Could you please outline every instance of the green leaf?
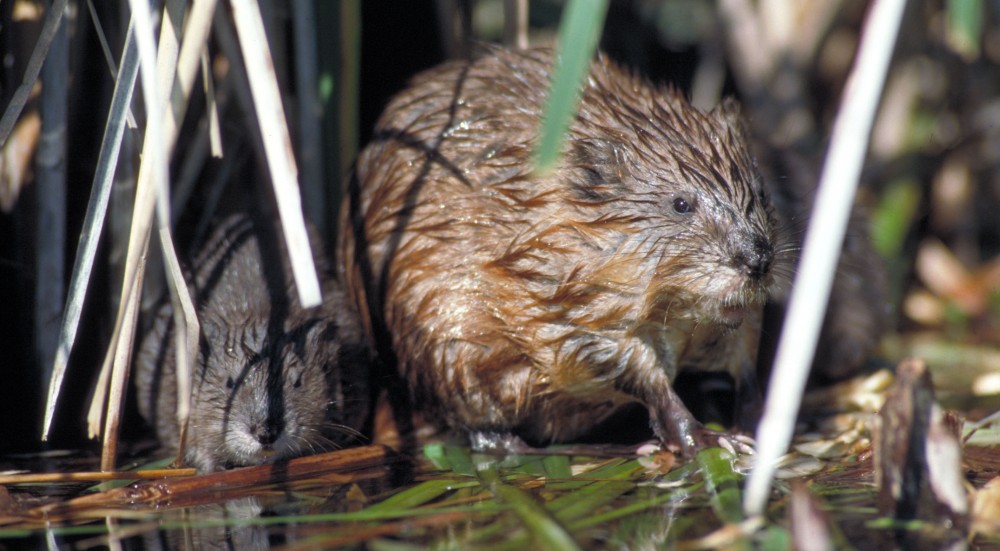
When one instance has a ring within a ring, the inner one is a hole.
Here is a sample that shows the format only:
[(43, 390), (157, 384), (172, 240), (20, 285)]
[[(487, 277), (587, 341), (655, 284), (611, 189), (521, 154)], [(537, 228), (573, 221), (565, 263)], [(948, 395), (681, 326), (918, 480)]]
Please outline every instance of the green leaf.
[(791, 535), (788, 530), (777, 526), (769, 526), (762, 530), (755, 540), (756, 548), (765, 551), (783, 551), (791, 548)]
[(872, 217), (872, 237), (875, 248), (884, 258), (895, 258), (901, 255), (905, 238), (915, 216), (920, 198), (920, 189), (916, 182), (911, 180), (899, 180), (892, 183), (885, 191), (882, 199)]
[(550, 478), (562, 478), (567, 479), (572, 477), (571, 463), (569, 457), (562, 455), (552, 455), (544, 457), (542, 461), (546, 475)]
[[(636, 487), (634, 479), (642, 469), (636, 460), (623, 463), (616, 463), (602, 467), (576, 477), (578, 481), (576, 486), (561, 485), (557, 486), (563, 490), (574, 490), (565, 493), (547, 503), (547, 508), (554, 513), (561, 522), (568, 522), (596, 512), (599, 508)], [(555, 489), (557, 485), (550, 484), (546, 487)]]
[(537, 171), (544, 172), (552, 170), (558, 161), (567, 130), (577, 109), (582, 82), (589, 69), (590, 61), (596, 48), (608, 5), (607, 0), (570, 0), (566, 7), (560, 24), (557, 53), (553, 79), (543, 119), (535, 165)]
[(527, 493), (515, 487), (495, 480), (490, 484), (491, 490), (499, 498), (511, 506), (514, 512), (531, 534), (538, 548), (552, 550), (575, 550), (580, 548), (570, 535), (546, 509)]
[(947, 42), (954, 50), (968, 60), (978, 57), (982, 34), (983, 24), (983, 9), (982, 0), (947, 0)]
[(426, 458), (433, 464), (436, 469), (443, 470), (451, 470), (451, 466), (445, 454), (444, 445), (440, 443), (429, 443), (424, 446), (423, 452)]
[(697, 485), (690, 489), (680, 489), (669, 491), (648, 492), (642, 496), (635, 496), (631, 498), (629, 503), (606, 512), (573, 522), (569, 526), (574, 530), (580, 530), (587, 527), (599, 526), (603, 524), (654, 508), (659, 507), (669, 502), (680, 502), (689, 497), (701, 486)]
[(624, 479), (635, 476), (645, 469), (636, 461), (622, 459), (609, 462), (593, 470), (579, 474), (571, 479), (547, 484), (547, 487), (556, 490), (569, 490), (586, 486), (594, 479)]
[(462, 447), (449, 445), (444, 447), (444, 454), (452, 469), (455, 473), (468, 476), (476, 476), (476, 469), (474, 465), (468, 449)]
[(713, 508), (720, 519), (728, 523), (738, 523), (744, 519), (741, 503), (741, 493), (739, 487), (740, 476), (733, 469), (733, 455), (720, 448), (709, 448), (698, 452), (696, 459), (702, 471)]
[(606, 481), (594, 482), (580, 489), (562, 496), (550, 502), (547, 507), (552, 511), (561, 522), (568, 522), (597, 512), (599, 508), (609, 503), (633, 489), (635, 484), (626, 480), (612, 480)]
[(453, 480), (443, 479), (429, 480), (407, 489), (365, 509), (365, 512), (384, 512), (394, 509), (404, 510), (425, 504), (433, 500), (458, 486)]

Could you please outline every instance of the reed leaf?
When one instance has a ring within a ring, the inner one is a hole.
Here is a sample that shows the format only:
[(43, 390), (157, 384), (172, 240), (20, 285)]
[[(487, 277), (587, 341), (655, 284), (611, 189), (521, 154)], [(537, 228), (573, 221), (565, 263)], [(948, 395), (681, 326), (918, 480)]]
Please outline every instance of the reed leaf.
[(726, 523), (737, 523), (743, 520), (744, 516), (741, 507), (741, 493), (739, 487), (740, 476), (733, 469), (734, 457), (728, 452), (719, 448), (709, 448), (700, 451), (697, 455), (696, 460), (701, 469), (712, 506), (717, 516)]
[(763, 514), (778, 459), (788, 449), (832, 286), (835, 269), (860, 176), (872, 125), (905, 7), (905, 0), (876, 0), (869, 11), (858, 52), (833, 129), (830, 147), (824, 162), (815, 202), (823, 207), (814, 211), (807, 230), (797, 271), (767, 393), (767, 402), (756, 432), (758, 447), (753, 470), (747, 482), (744, 508), (750, 516)]
[(44, 415), (42, 439), (47, 439), (58, 400), (70, 353), (74, 344), (84, 301), (89, 283), (97, 248), (104, 225), (114, 172), (117, 161), (126, 120), (138, 70), (138, 60), (131, 22), (127, 32), (120, 66), (98, 159), (93, 185), (73, 266), (67, 303), (63, 313), (61, 329), (50, 381)]
[(488, 482), (491, 491), (500, 499), (511, 506), (513, 510), (531, 535), (538, 548), (553, 550), (575, 550), (580, 548), (572, 537), (553, 515), (530, 495), (514, 486), (506, 484), (495, 479)]
[(300, 302), (306, 308), (321, 304), (320, 289), (302, 213), (302, 203), (298, 185), (298, 172), (274, 68), (259, 8), (255, 0), (232, 0), (231, 5), (241, 50), (247, 70), (251, 93), (261, 129), (261, 134), (284, 236), (287, 244), (292, 273), (295, 280)]
[(589, 69), (591, 59), (594, 53), (607, 10), (607, 0), (570, 0), (566, 6), (559, 29), (558, 48), (551, 89), (546, 103), (535, 162), (535, 171), (544, 172), (552, 170), (560, 157), (565, 136), (578, 106), (582, 82)]

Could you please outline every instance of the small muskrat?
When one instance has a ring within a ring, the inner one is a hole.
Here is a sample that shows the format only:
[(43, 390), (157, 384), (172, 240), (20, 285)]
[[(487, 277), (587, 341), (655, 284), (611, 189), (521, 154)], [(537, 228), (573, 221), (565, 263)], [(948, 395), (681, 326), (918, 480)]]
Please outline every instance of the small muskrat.
[[(285, 253), (279, 237), (245, 215), (233, 215), (222, 222), (195, 257), (193, 275), (188, 280), (201, 325), (200, 353), (192, 375), (192, 403), (186, 443), (186, 460), (202, 472), (235, 466), (253, 465), (328, 449), (356, 439), (369, 414), (369, 350), (363, 339), (358, 318), (323, 260), (321, 246), (314, 237), (312, 246), (322, 284), (323, 305), (307, 310), (298, 303)], [(160, 443), (176, 450), (179, 441), (176, 417), (176, 381), (171, 306), (169, 302), (161, 307), (139, 349), (135, 375), (140, 413), (156, 430)]]
[(348, 290), (371, 317), (365, 321), (377, 341), (389, 343), (416, 407), (439, 423), (468, 430), (479, 444), (509, 443), (509, 434), (535, 444), (567, 441), (582, 435), (625, 403), (639, 402), (648, 407), (654, 432), (661, 441), (678, 444), (688, 456), (717, 436), (697, 422), (672, 389), (672, 381), (681, 370), (717, 370), (731, 373), (742, 395), (751, 398), (762, 308), (772, 284), (775, 258), (782, 255), (768, 198), (745, 142), (736, 104), (728, 99), (708, 114), (694, 109), (675, 91), (651, 85), (601, 57), (592, 64), (559, 167), (548, 175), (533, 173), (532, 160), (554, 56), (549, 50), (492, 50), (475, 61), (450, 62), (417, 76), (409, 88), (391, 100), (378, 122), (373, 139), (359, 157), (341, 244)]

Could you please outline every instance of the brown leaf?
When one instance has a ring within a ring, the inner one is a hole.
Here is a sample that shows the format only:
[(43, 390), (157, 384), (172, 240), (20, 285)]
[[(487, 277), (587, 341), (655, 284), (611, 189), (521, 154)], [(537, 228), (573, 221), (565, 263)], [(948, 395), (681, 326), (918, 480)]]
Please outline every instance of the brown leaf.
[(41, 122), (37, 110), (26, 113), (16, 125), (10, 137), (0, 152), (0, 211), (7, 213), (11, 212), (18, 200), (21, 191), (29, 179), (32, 163), (39, 139)]

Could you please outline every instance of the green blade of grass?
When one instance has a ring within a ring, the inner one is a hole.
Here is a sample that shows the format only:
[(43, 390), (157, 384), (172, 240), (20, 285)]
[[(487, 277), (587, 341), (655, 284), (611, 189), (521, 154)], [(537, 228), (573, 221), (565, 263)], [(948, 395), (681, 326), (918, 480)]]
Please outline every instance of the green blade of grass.
[(541, 457), (535, 456), (510, 456), (496, 463), (496, 467), (509, 472), (507, 477), (515, 477), (519, 475), (527, 475), (533, 478), (542, 478), (546, 477), (546, 473), (545, 466)]
[(540, 173), (551, 170), (559, 158), (564, 138), (578, 104), (582, 80), (586, 74), (602, 28), (608, 5), (607, 0), (571, 0), (566, 6), (560, 25), (556, 65), (543, 119), (535, 166)]
[(595, 512), (602, 506), (633, 489), (636, 485), (635, 481), (642, 468), (635, 460), (607, 469), (596, 469), (601, 472), (601, 476), (594, 476), (594, 472), (587, 473), (578, 478), (583, 478), (588, 475), (595, 480), (584, 485), (573, 491), (565, 493), (547, 503), (547, 508), (554, 513), (558, 520), (565, 523)]
[(423, 447), (424, 455), (433, 465), (435, 469), (444, 471), (452, 469), (445, 453), (445, 446), (440, 443), (428, 443)]
[(607, 481), (595, 482), (576, 491), (569, 493), (549, 502), (548, 507), (555, 515), (557, 519), (563, 522), (568, 522), (594, 513), (601, 507), (609, 503), (633, 489), (635, 484), (626, 480), (613, 480)]
[(434, 479), (419, 484), (396, 494), (384, 500), (365, 509), (366, 512), (384, 512), (395, 509), (403, 510), (423, 505), (433, 500), (451, 490), (460, 486), (475, 485), (471, 483), (457, 484), (452, 480), (444, 479)]
[(877, 251), (886, 258), (898, 258), (901, 254), (906, 235), (913, 223), (920, 200), (920, 189), (918, 183), (912, 180), (897, 180), (886, 189), (876, 210), (873, 214), (871, 223), (873, 230), (872, 240)]
[(397, 541), (386, 538), (370, 540), (365, 546), (373, 551), (422, 551), (426, 549), (426, 546), (420, 545)]
[(766, 551), (776, 551), (790, 549), (792, 545), (791, 535), (787, 529), (777, 526), (767, 526), (758, 536), (755, 541), (757, 548)]
[(514, 512), (531, 534), (538, 548), (553, 550), (575, 550), (580, 548), (569, 534), (549, 512), (529, 495), (516, 487), (494, 480), (489, 485), (494, 494), (499, 498), (511, 506)]
[(947, 5), (947, 43), (967, 60), (975, 59), (979, 54), (979, 50), (982, 37), (983, 21), (983, 0), (948, 0)]
[(445, 456), (450, 465), (452, 470), (456, 473), (468, 476), (476, 476), (476, 469), (468, 449), (457, 446), (445, 446), (444, 450)]
[(691, 487), (662, 492), (647, 498), (633, 498), (629, 504), (589, 517), (575, 521), (569, 524), (570, 529), (575, 531), (590, 527), (596, 526), (642, 512), (649, 509), (662, 506), (672, 501), (680, 502), (694, 494), (703, 486), (699, 482)]
[(644, 469), (636, 460), (616, 460), (575, 476), (568, 480), (550, 483), (546, 487), (556, 490), (569, 490), (586, 486), (593, 480), (602, 479), (626, 479), (635, 475)]
[(546, 475), (550, 478), (560, 479), (561, 478), (565, 479), (572, 478), (571, 462), (569, 456), (559, 455), (551, 455), (543, 458), (542, 462)]
[(740, 477), (733, 469), (733, 460), (732, 455), (720, 448), (708, 448), (699, 452), (696, 457), (706, 483), (706, 488), (710, 496), (711, 504), (718, 517), (726, 523), (738, 523), (744, 519), (741, 503), (742, 498), (739, 486)]

